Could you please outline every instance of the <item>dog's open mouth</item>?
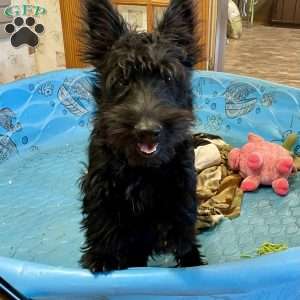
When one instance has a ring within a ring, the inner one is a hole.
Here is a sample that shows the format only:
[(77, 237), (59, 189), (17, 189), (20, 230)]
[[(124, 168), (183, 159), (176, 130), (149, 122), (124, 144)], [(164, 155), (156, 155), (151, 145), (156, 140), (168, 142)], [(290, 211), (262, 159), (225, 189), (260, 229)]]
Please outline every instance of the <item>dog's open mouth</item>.
[(155, 154), (158, 150), (158, 143), (151, 144), (147, 143), (138, 143), (137, 146), (138, 149), (140, 153), (141, 153), (145, 156), (151, 156)]

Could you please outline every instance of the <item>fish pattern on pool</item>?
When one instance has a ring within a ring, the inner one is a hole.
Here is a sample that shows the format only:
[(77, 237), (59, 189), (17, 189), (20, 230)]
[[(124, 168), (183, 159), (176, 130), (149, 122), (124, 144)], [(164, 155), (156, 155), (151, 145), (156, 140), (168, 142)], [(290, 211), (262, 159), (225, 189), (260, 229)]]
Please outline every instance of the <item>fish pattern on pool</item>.
[(54, 72), (45, 74), (27, 79), (0, 86), (0, 163), (5, 161), (15, 154), (22, 155), (33, 151), (31, 149), (42, 149), (51, 139), (72, 139), (78, 134), (86, 134), (92, 127), (94, 105), (91, 90), (92, 89), (90, 72), (77, 70), (66, 70), (68, 71)]
[[(94, 107), (91, 86), (94, 77), (88, 68), (84, 70), (65, 70), (45, 74), (7, 84), (0, 87), (0, 134), (8, 138), (18, 151), (6, 151), (7, 143), (0, 146), (7, 155), (2, 155), (3, 160), (7, 160), (11, 156), (17, 153), (21, 155), (28, 152), (33, 147), (40, 149), (53, 138), (73, 138), (78, 134), (86, 134), (92, 127)], [(238, 143), (245, 143), (248, 132), (258, 133), (268, 140), (276, 142), (282, 142), (288, 132), (297, 132), (300, 136), (300, 90), (256, 79), (229, 74), (208, 72), (195, 72), (192, 81), (197, 122), (194, 130), (217, 134), (225, 138), (235, 136)], [(300, 153), (300, 143), (299, 139), (294, 151)], [(293, 110), (293, 114), (288, 113)]]
[[(0, 205), (0, 240), (6, 242), (0, 244), (0, 255), (55, 265), (76, 266), (80, 255), (80, 246), (83, 239), (80, 230), (80, 213), (79, 190), (76, 180), (83, 170), (82, 161), (86, 161), (85, 152), (92, 124), (94, 108), (90, 85), (92, 78), (88, 70), (66, 70), (42, 75), (0, 86), (0, 162), (6, 161), (5, 165), (0, 163), (0, 182), (2, 197)], [(194, 131), (204, 131), (220, 135), (229, 142), (238, 146), (246, 141), (248, 131), (256, 132), (269, 140), (280, 142), (291, 132), (300, 132), (300, 90), (253, 79), (220, 73), (196, 72), (193, 78), (193, 89), (195, 102), (195, 113), (198, 121)], [(201, 236), (201, 243), (210, 263), (217, 263), (239, 259), (241, 254), (252, 254), (262, 241), (286, 242), (290, 247), (300, 245), (300, 196), (299, 175), (291, 180), (291, 192), (285, 199), (279, 198), (269, 188), (262, 188), (259, 193), (246, 194), (244, 201), (242, 215), (233, 221), (226, 220), (214, 230), (208, 231)], [(300, 154), (300, 144), (299, 139), (294, 150)], [(153, 265), (160, 265), (162, 260), (157, 260)], [(167, 257), (163, 265), (170, 263)], [(27, 154), (31, 155), (23, 159)], [(16, 155), (15, 159), (9, 159)]]

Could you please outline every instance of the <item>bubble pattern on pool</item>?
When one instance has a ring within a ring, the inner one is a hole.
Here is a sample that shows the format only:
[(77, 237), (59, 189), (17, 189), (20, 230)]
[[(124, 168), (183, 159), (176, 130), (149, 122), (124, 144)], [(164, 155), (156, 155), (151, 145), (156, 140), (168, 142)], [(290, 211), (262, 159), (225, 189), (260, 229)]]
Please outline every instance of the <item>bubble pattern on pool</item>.
[(81, 163), (84, 159), (85, 148), (82, 144), (78, 144), (42, 153), (36, 153), (25, 160), (21, 160), (16, 163), (7, 163), (0, 171), (0, 186), (1, 190), (0, 215), (0, 256), (6, 256), (26, 260), (54, 265), (71, 266), (77, 266), (82, 238), (80, 231), (80, 209), (79, 192), (77, 180), (84, 169)]
[(208, 258), (210, 263), (219, 263), (238, 260), (245, 255), (256, 256), (256, 248), (260, 247), (264, 242), (281, 243), (285, 243), (290, 247), (300, 246), (300, 187), (299, 182), (300, 178), (299, 174), (290, 180), (291, 187), (290, 192), (286, 197), (281, 197), (275, 194), (271, 187), (262, 187), (257, 192), (251, 193), (246, 193), (243, 202), (241, 216), (233, 220), (226, 219), (219, 225), (215, 228), (201, 235), (201, 240), (203, 243), (203, 249)]
[[(45, 74), (0, 86), (0, 256), (5, 256), (53, 265), (70, 266), (77, 266), (83, 237), (80, 228), (80, 208), (78, 179), (83, 168), (81, 162), (85, 160), (85, 151), (92, 124), (95, 107), (92, 95), (92, 86), (93, 78), (89, 70), (67, 70)], [(273, 142), (282, 143), (289, 133), (296, 132), (300, 136), (300, 90), (256, 79), (214, 72), (194, 72), (192, 82), (196, 122), (195, 131), (199, 131), (217, 134), (236, 145), (244, 144), (248, 132), (252, 131)], [(240, 259), (240, 254), (255, 254), (255, 249), (264, 241), (287, 243), (289, 247), (300, 246), (300, 175), (291, 180), (291, 188), (288, 197), (280, 198), (269, 188), (261, 188), (259, 192), (247, 194), (244, 199), (241, 217), (234, 220), (225, 220), (215, 228), (202, 234), (200, 238), (209, 263), (217, 263)], [(157, 260), (154, 264), (170, 265), (172, 261), (168, 257)], [(300, 156), (300, 137), (293, 150)]]
[[(35, 153), (25, 159), (5, 163), (0, 169), (0, 185), (1, 191), (0, 214), (0, 255), (25, 260), (58, 266), (71, 267), (78, 266), (83, 236), (80, 230), (80, 197), (77, 179), (84, 170), (82, 162), (86, 160), (86, 141), (82, 140), (77, 143), (48, 151)], [(203, 246), (203, 250), (208, 259), (209, 263), (220, 263), (239, 259), (242, 254), (255, 254), (255, 248), (265, 241), (277, 243), (287, 243), (289, 247), (300, 246), (300, 195), (299, 176), (291, 180), (291, 191), (288, 196), (283, 198), (274, 194), (271, 188), (261, 188), (259, 192), (246, 194), (243, 204), (241, 216), (234, 220), (225, 220), (215, 228), (202, 234), (199, 238)], [(168, 256), (151, 261), (151, 265), (172, 265), (172, 258)]]

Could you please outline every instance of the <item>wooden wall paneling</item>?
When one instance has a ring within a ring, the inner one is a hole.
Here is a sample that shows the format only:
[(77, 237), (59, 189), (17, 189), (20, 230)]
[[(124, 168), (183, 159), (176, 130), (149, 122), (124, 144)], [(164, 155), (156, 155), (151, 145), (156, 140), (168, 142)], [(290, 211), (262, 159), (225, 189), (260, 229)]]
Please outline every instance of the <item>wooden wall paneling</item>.
[(195, 0), (197, 5), (196, 10), (197, 8), (196, 16), (197, 14), (198, 23), (197, 30), (196, 28), (197, 35), (199, 39), (198, 43), (202, 50), (202, 54), (200, 58), (199, 62), (196, 66), (197, 69), (208, 69), (209, 55), (209, 44), (210, 20), (209, 16), (210, 12), (210, 1), (212, 0), (200, 0), (202, 1)]
[(146, 6), (148, 4), (148, 0), (112, 0), (113, 3), (117, 5), (141, 5)]
[(300, 0), (298, 0), (296, 5), (295, 14), (295, 23), (300, 24)]
[(168, 6), (170, 1), (168, 0), (153, 0), (151, 1), (153, 6), (164, 6), (164, 7)]
[(62, 19), (62, 23), (64, 42), (66, 61), (66, 67), (69, 68), (80, 67), (84, 67), (87, 65), (80, 59), (81, 45), (79, 35), (81, 30), (79, 21), (81, 9), (80, 10), (81, 1), (73, 0), (60, 0), (60, 6)]
[(287, 22), (288, 23), (292, 23), (294, 22), (295, 10), (297, 2), (297, 0), (289, 0), (287, 1), (285, 0), (283, 4), (284, 5), (283, 9), (283, 13), (282, 17), (283, 21)]
[(151, 2), (151, 0), (148, 0), (147, 7), (147, 29), (150, 33), (151, 32), (153, 31), (154, 21), (154, 8)]
[(275, 22), (280, 21), (278, 20), (282, 19), (283, 0), (278, 0), (276, 1), (277, 0), (273, 1), (273, 8), (272, 17), (272, 21)]
[(272, 18), (272, 22), (277, 23), (298, 24), (299, 26), (300, 22), (300, 0), (274, 0), (273, 3)]
[[(80, 8), (81, 0), (60, 0), (64, 41), (66, 57), (66, 65), (68, 68), (75, 67), (84, 67), (87, 65), (80, 60), (81, 45), (79, 35), (81, 29), (79, 19), (81, 10)], [(209, 57), (210, 55), (209, 50), (213, 44), (210, 44), (210, 21), (211, 15), (210, 7), (210, 2), (215, 0), (195, 0), (197, 4), (197, 12), (196, 12), (199, 24), (197, 29), (199, 38), (199, 45), (203, 49), (201, 61), (197, 64), (196, 68), (207, 69), (209, 64)], [(170, 0), (112, 0), (115, 5), (142, 5), (147, 7), (147, 23), (148, 31), (153, 30), (154, 18), (154, 7), (157, 6), (166, 7)]]
[(289, 24), (289, 22), (294, 23), (295, 21), (295, 14), (297, 2), (298, 1), (300, 0), (290, 0), (288, 1), (284, 1), (284, 6), (283, 19), (286, 20)]
[[(199, 38), (198, 44), (203, 50), (201, 59), (195, 68), (202, 69), (208, 69), (209, 61), (209, 41), (210, 23), (209, 25), (210, 19), (210, 14), (211, 0), (195, 0), (197, 7), (197, 11), (196, 13), (199, 24), (197, 30)], [(161, 6), (165, 7), (169, 4), (169, 0), (113, 0), (114, 4), (119, 5), (147, 5), (147, 21), (148, 31), (152, 31), (154, 22), (154, 6)]]

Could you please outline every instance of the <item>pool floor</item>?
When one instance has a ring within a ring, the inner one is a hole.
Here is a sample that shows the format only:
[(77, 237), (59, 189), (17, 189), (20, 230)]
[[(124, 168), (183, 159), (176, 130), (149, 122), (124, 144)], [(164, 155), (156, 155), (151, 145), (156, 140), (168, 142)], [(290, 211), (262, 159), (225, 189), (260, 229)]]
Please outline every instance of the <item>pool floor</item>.
[[(82, 161), (85, 161), (86, 141), (80, 141), (71, 145), (65, 145), (58, 149), (34, 153), (25, 160), (18, 160), (0, 165), (0, 188), (1, 192), (0, 209), (0, 255), (18, 259), (64, 267), (78, 267), (83, 236), (80, 230), (80, 224), (81, 216), (80, 211), (79, 190), (77, 181), (83, 169)], [(243, 203), (241, 216), (233, 220), (225, 220), (214, 228), (201, 234), (200, 240), (203, 246), (202, 250), (207, 257), (210, 264), (221, 263), (240, 259), (241, 255), (247, 254), (254, 255), (256, 248), (266, 241), (277, 243), (286, 243), (289, 247), (300, 246), (300, 174), (290, 180), (290, 194), (285, 197), (279, 197), (269, 188), (261, 188), (258, 192), (246, 194)], [(156, 261), (152, 265), (162, 264), (171, 265), (171, 259), (167, 257)]]

